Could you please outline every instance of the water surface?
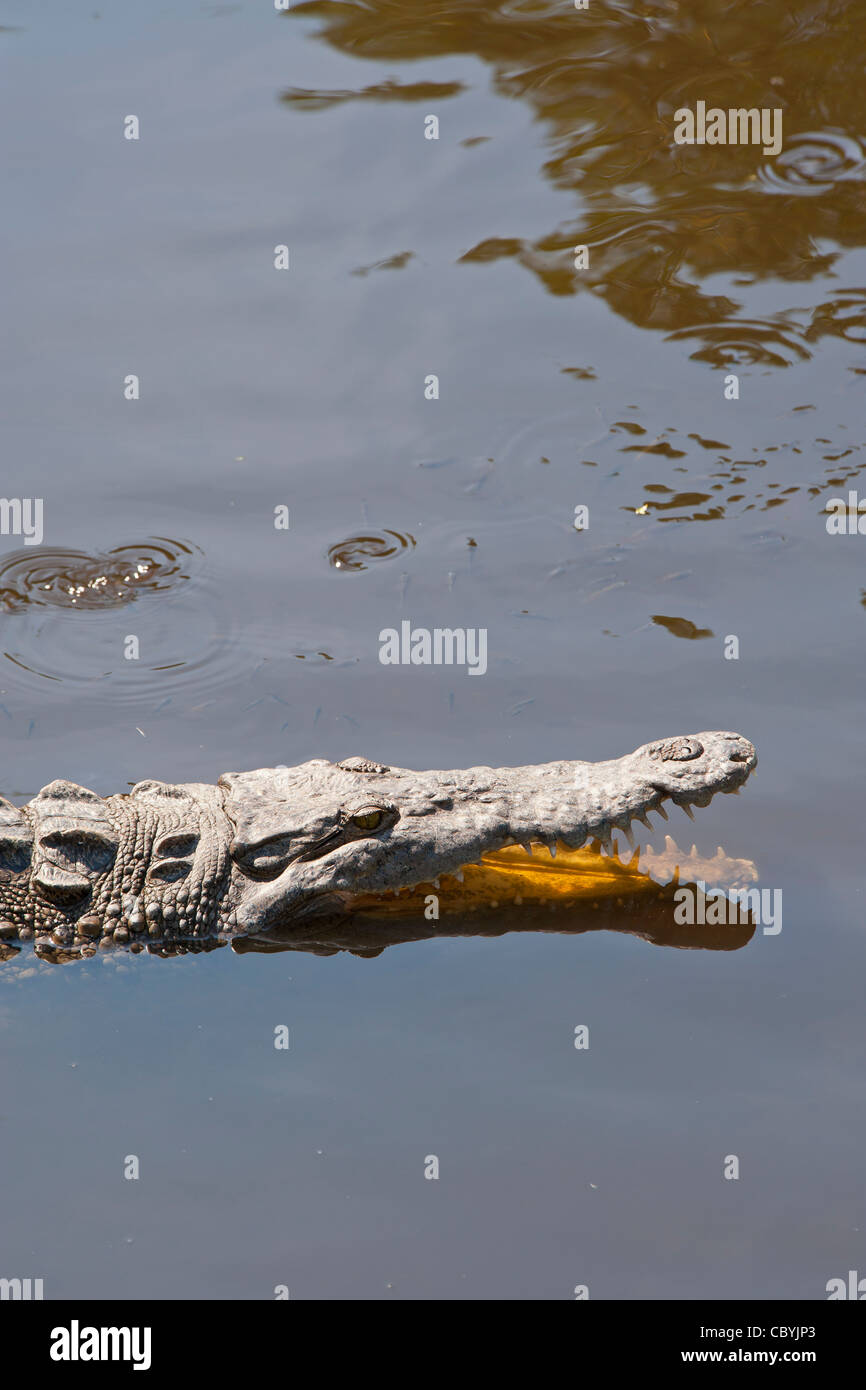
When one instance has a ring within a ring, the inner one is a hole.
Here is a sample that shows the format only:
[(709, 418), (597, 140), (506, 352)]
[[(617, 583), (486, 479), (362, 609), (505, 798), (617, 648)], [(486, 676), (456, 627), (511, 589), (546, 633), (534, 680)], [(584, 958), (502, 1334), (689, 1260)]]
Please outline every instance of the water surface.
[[(359, 753), (394, 765), (452, 767), (615, 757), (651, 739), (703, 728), (737, 729), (757, 744), (761, 768), (745, 790), (669, 827), (682, 848), (754, 862), (761, 885), (784, 892), (784, 929), (724, 950), (661, 944), (618, 930), (452, 936), (391, 946), (375, 957), (220, 951), (168, 961), (117, 955), (63, 967), (12, 961), (0, 977), (0, 1152), (15, 1193), (0, 1222), (0, 1276), (44, 1278), (46, 1297), (266, 1298), (383, 1299), (569, 1298), (584, 1283), (593, 1298), (823, 1298), (827, 1280), (863, 1266), (862, 734), (865, 539), (827, 534), (826, 503), (862, 485), (866, 188), (866, 112), (857, 3), (594, 3), (585, 15), (553, 3), (299, 3), (285, 16), (262, 3), (104, 6), (4, 0), (1, 10), (5, 287), (1, 359), (5, 496), (45, 499), (42, 546), (0, 536), (2, 793), (20, 802), (61, 776), (108, 795), (144, 778), (211, 782), (224, 771)], [(784, 151), (673, 145), (673, 112), (696, 101), (784, 109)], [(378, 633), (402, 621), (488, 629), (488, 672), (380, 665)], [(139, 115), (140, 140), (122, 138), (126, 115)], [(726, 1155), (740, 1157), (740, 1180), (724, 1181)], [(140, 1157), (140, 1179), (123, 1180), (126, 1155)], [(290, 270), (274, 270), (276, 246), (289, 246)], [(127, 375), (139, 376), (140, 400), (123, 398)], [(440, 1158), (439, 1181), (423, 1178), (428, 1154)], [(278, 1025), (290, 1027), (289, 1051), (273, 1048)], [(739, 375), (739, 400), (724, 397), (727, 373)]]

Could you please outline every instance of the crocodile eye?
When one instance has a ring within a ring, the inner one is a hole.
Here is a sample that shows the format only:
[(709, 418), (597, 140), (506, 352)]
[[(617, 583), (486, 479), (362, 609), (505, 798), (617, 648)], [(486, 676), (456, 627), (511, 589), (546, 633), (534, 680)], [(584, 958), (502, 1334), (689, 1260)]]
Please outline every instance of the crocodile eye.
[(350, 819), (351, 824), (361, 829), (368, 830), (373, 830), (379, 827), (383, 819), (383, 812), (380, 810), (372, 810), (363, 812), (353, 815)]

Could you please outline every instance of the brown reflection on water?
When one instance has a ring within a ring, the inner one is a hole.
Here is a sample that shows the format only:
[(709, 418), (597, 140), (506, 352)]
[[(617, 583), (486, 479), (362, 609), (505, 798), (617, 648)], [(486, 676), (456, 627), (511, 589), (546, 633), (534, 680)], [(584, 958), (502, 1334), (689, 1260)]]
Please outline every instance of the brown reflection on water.
[(363, 278), (373, 271), (402, 269), (413, 259), (414, 253), (410, 251), (404, 251), (382, 259), (369, 265), (357, 267), (351, 273), (356, 276)]
[[(549, 155), (541, 171), (556, 187), (575, 193), (575, 219), (530, 242), (516, 234), (518, 228), (496, 227), (462, 255), (463, 262), (479, 264), (509, 257), (528, 268), (551, 295), (598, 294), (633, 324), (695, 342), (693, 356), (716, 367), (759, 364), (772, 370), (808, 359), (825, 334), (861, 341), (866, 334), (863, 289), (840, 286), (831, 301), (812, 310), (799, 308), (802, 282), (830, 274), (841, 248), (862, 245), (866, 226), (866, 90), (862, 70), (863, 0), (763, 0), (661, 0), (644, 4), (595, 0), (585, 13), (553, 0), (417, 0), (408, 18), (404, 0), (309, 1), (295, 5), (287, 16), (320, 17), (319, 37), (342, 52), (383, 62), (470, 54), (488, 64), (495, 93), (528, 102), (545, 129)], [(782, 109), (784, 145), (777, 157), (763, 155), (761, 145), (675, 145), (674, 112), (702, 100), (709, 106)], [(774, 278), (775, 312), (754, 317), (739, 294), (710, 292), (703, 282), (719, 272), (738, 277), (731, 289)], [(353, 92), (287, 94), (299, 108), (320, 109), (353, 97), (391, 99), (402, 91), (394, 83)], [(590, 268), (575, 270), (572, 252), (577, 244), (590, 247)]]
[(698, 640), (710, 638), (714, 636), (713, 630), (706, 628), (698, 628), (692, 621), (682, 617), (659, 615), (653, 615), (652, 619), (653, 623), (664, 628), (674, 636), (689, 640)]
[[(826, 436), (817, 436), (795, 423), (801, 412), (814, 410), (812, 405), (795, 406), (785, 424), (775, 420), (775, 442), (750, 446), (751, 457), (735, 457), (727, 444), (692, 433), (684, 438), (675, 427), (668, 427), (650, 443), (640, 442), (619, 447), (619, 452), (632, 455), (635, 465), (652, 464), (652, 481), (641, 482), (637, 470), (631, 475), (632, 483), (648, 495), (621, 509), (664, 522), (718, 521), (728, 515), (780, 508), (799, 494), (823, 499), (817, 510), (824, 511), (827, 496), (853, 483), (866, 467), (866, 438), (848, 438), (833, 444)], [(611, 427), (609, 444), (623, 428), (635, 435), (647, 436), (648, 431), (636, 422), (620, 421)], [(810, 469), (803, 484), (790, 483), (790, 463), (795, 456), (802, 458), (801, 472)], [(682, 488), (682, 475), (704, 483), (704, 490)], [(717, 456), (713, 461), (702, 458), (695, 446)], [(823, 461), (823, 467), (813, 461), (816, 457)]]

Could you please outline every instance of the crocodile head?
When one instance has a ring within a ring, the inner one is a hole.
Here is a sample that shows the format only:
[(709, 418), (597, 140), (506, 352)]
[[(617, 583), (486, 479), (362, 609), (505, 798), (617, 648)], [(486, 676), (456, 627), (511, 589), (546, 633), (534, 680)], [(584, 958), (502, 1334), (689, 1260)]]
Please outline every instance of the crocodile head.
[(358, 894), (395, 891), (438, 879), (509, 845), (542, 843), (554, 853), (558, 840), (573, 850), (594, 839), (608, 846), (616, 829), (630, 838), (631, 820), (643, 820), (669, 799), (690, 813), (691, 804), (706, 805), (717, 792), (737, 792), (757, 763), (753, 745), (735, 733), (707, 732), (655, 741), (620, 759), (600, 763), (566, 762), (511, 768), (478, 767), (460, 771), (410, 771), (354, 757), (336, 764), (319, 758), (296, 767), (275, 767), (220, 777), (224, 812), (233, 831), (229, 847), (230, 879), (221, 911), (223, 929), (233, 934), (262, 932), (287, 919), (335, 909)]

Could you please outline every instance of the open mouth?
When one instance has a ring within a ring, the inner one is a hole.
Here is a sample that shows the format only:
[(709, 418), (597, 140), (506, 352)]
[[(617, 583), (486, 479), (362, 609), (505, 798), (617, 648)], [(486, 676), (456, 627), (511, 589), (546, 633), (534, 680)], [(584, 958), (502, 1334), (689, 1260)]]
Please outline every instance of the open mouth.
[[(759, 877), (753, 861), (731, 857), (719, 846), (714, 854), (704, 855), (694, 845), (686, 852), (667, 834), (661, 849), (641, 845), (627, 858), (604, 852), (596, 839), (578, 849), (536, 842), (509, 845), (436, 880), (386, 892), (345, 894), (328, 915), (325, 898), (263, 932), (242, 937), (231, 943), (235, 952), (301, 950), (324, 956), (345, 952), (358, 956), (377, 956), (389, 946), (433, 938), (501, 936), (508, 932), (540, 931), (573, 934), (602, 930), (625, 933), (655, 945), (684, 949), (737, 950), (749, 943), (756, 928), (750, 910), (721, 925), (676, 916), (681, 888), (699, 884), (704, 891), (749, 890)], [(432, 900), (437, 904), (435, 913), (427, 913)]]
[(552, 909), (612, 898), (657, 898), (659, 888), (700, 881), (709, 887), (728, 889), (740, 888), (757, 881), (759, 875), (754, 861), (730, 856), (719, 846), (713, 855), (703, 855), (694, 844), (689, 851), (683, 850), (670, 835), (666, 835), (664, 849), (656, 850), (650, 845), (634, 847), (627, 859), (621, 859), (614, 846), (606, 853), (598, 838), (574, 851), (561, 843), (552, 848), (539, 842), (505, 847), (438, 879), (387, 893), (353, 895), (346, 906), (354, 912), (380, 914), (423, 912), (424, 902), (431, 892), (437, 895), (440, 912), (456, 912), (544, 903)]

